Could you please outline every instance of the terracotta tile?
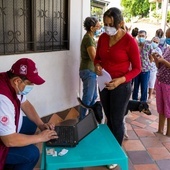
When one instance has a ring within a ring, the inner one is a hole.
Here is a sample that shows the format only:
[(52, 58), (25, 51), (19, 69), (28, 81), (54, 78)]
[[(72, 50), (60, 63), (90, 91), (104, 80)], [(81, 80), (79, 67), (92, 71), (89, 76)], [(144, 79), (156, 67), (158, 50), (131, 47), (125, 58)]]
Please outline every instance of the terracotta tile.
[(139, 127), (144, 128), (146, 127), (146, 125), (138, 122), (136, 121), (132, 121), (131, 124)]
[(157, 130), (157, 128), (154, 128), (150, 126), (147, 126), (145, 129), (154, 133), (154, 135)]
[(131, 120), (134, 120), (138, 118), (140, 116), (138, 115), (137, 115), (131, 112), (132, 113), (128, 114), (127, 118)]
[(158, 123), (156, 122), (154, 122), (149, 125), (149, 126), (154, 128), (157, 129), (158, 129)]
[(141, 140), (143, 144), (145, 147), (145, 148), (156, 147), (163, 147), (163, 146), (160, 140), (156, 137), (143, 137), (145, 138), (141, 138)]
[(166, 147), (167, 151), (168, 149), (170, 153), (170, 142), (166, 142), (162, 144)]
[(147, 125), (150, 125), (153, 121), (150, 120), (141, 116), (134, 121), (138, 121), (137, 122)]
[(143, 117), (150, 120), (154, 121), (158, 119), (158, 116), (153, 115), (149, 115), (143, 114), (142, 117)]
[(149, 154), (145, 151), (128, 151), (127, 154), (129, 158), (134, 165), (139, 164), (153, 164), (154, 163), (152, 159)]
[(149, 131), (145, 129), (134, 129), (134, 130), (139, 137), (146, 137), (151, 136), (155, 136), (154, 133)]
[(127, 123), (126, 124), (127, 130), (132, 130), (132, 128), (131, 124)]
[(136, 151), (145, 150), (145, 149), (140, 140), (125, 140), (123, 143), (123, 145), (126, 151)]
[(159, 133), (155, 133), (155, 135), (159, 138), (161, 142), (170, 142), (170, 137), (167, 136)]
[(158, 160), (160, 161), (156, 161), (160, 169), (161, 170), (170, 170), (170, 160)]
[(129, 170), (135, 170), (134, 166), (129, 158)]
[(152, 157), (154, 160), (170, 159), (170, 154), (168, 150), (164, 147), (155, 147), (151, 148), (147, 148), (147, 149), (149, 153)]
[(160, 170), (157, 165), (153, 164), (147, 164), (143, 165), (134, 165), (135, 170)]
[(129, 139), (138, 139), (138, 137), (134, 131), (132, 130), (128, 130), (127, 133), (129, 137)]

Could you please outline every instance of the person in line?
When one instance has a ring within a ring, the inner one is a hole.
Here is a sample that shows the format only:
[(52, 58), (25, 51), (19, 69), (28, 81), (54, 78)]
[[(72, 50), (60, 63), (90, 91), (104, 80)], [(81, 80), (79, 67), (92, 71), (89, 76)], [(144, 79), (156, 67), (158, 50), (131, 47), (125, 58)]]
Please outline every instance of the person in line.
[(153, 53), (152, 56), (153, 57), (155, 62), (158, 69), (157, 77), (155, 85), (156, 93), (156, 102), (157, 110), (159, 114), (159, 120), (158, 129), (158, 133), (164, 134), (165, 120), (167, 120), (167, 127), (166, 132), (165, 134), (170, 137), (170, 45), (170, 28), (168, 28), (166, 32), (166, 42), (168, 46), (162, 56), (157, 53)]
[(137, 40), (137, 37), (139, 29), (136, 27), (134, 29), (133, 28), (131, 33), (132, 37), (137, 41), (135, 42), (139, 42)]
[[(155, 64), (154, 60), (152, 60), (152, 57), (150, 61), (151, 61), (150, 77), (149, 78), (148, 87), (149, 91), (148, 92), (149, 96), (148, 94), (148, 98), (147, 102), (150, 103), (152, 102), (153, 97), (152, 95), (154, 91), (155, 82), (156, 80), (157, 68)], [(158, 45), (160, 41), (159, 37), (153, 37), (151, 43), (151, 49), (150, 53), (152, 54), (152, 53), (156, 52), (161, 55), (162, 55), (162, 51), (161, 50), (158, 46)]]
[[(26, 99), (26, 95), (33, 89), (34, 84), (39, 85), (43, 84), (45, 82), (39, 75), (35, 63), (31, 59), (25, 58), (21, 58), (13, 64), (9, 71), (0, 73), (0, 170), (4, 170), (4, 166), (13, 165), (13, 170), (33, 170), (39, 158), (39, 150), (34, 144), (47, 141), (51, 139), (59, 138), (54, 130), (54, 125), (52, 124), (45, 123), (41, 120), (32, 104)], [(31, 126), (25, 127), (25, 118), (23, 122), (23, 116), (20, 110), (22, 110), (30, 121), (31, 122), (26, 124)], [(36, 126), (42, 131), (38, 134), (33, 134)], [(29, 134), (23, 134), (26, 130)]]
[(134, 78), (134, 87), (132, 97), (133, 100), (138, 100), (139, 86), (141, 86), (141, 96), (139, 100), (142, 101), (146, 102), (147, 101), (148, 85), (150, 74), (151, 64), (149, 56), (151, 48), (151, 43), (147, 41), (146, 42), (147, 34), (145, 30), (140, 30), (138, 33), (138, 45), (140, 52), (140, 56), (141, 60), (142, 70), (140, 74)]
[(160, 40), (159, 43), (158, 47), (161, 49), (162, 53), (163, 53), (167, 46), (167, 44), (165, 40), (166, 40), (164, 36), (164, 33), (162, 29), (158, 29), (158, 31), (157, 29), (155, 35), (157, 38), (158, 36)]
[[(97, 79), (95, 71), (93, 62), (96, 54), (96, 42), (94, 38), (94, 35), (96, 31), (100, 29), (100, 25), (98, 20), (94, 17), (87, 17), (84, 22), (84, 28), (86, 31), (81, 43), (81, 60), (79, 72), (80, 77), (83, 83), (83, 92), (82, 101), (85, 105), (90, 106), (94, 105), (98, 96), (98, 94), (97, 89), (98, 91), (97, 84)], [(87, 109), (82, 107), (80, 109), (80, 120), (84, 118), (86, 114)]]
[[(123, 18), (121, 11), (117, 8), (114, 7), (107, 10), (104, 14), (103, 19), (105, 27), (105, 33), (102, 34), (99, 39), (97, 49), (96, 56), (94, 60), (95, 68), (96, 72), (98, 76), (102, 76), (102, 69), (104, 69), (111, 75), (112, 81), (105, 83), (105, 87), (100, 93), (101, 100), (107, 119), (107, 123), (111, 131), (121, 146), (123, 140), (124, 132), (124, 127), (123, 120), (128, 102), (131, 94), (131, 80), (140, 73), (141, 69), (141, 65), (138, 47), (135, 41), (130, 34), (125, 31), (122, 27), (124, 23)], [(132, 69), (129, 71), (130, 64)]]

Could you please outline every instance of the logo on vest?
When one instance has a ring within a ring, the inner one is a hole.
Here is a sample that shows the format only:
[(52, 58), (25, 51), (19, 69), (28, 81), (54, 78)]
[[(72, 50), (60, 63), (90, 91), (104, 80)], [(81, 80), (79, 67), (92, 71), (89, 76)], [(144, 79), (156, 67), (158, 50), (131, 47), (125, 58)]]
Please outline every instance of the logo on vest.
[(0, 116), (0, 121), (3, 125), (7, 125), (9, 121), (9, 118), (6, 116), (2, 116), (1, 118)]

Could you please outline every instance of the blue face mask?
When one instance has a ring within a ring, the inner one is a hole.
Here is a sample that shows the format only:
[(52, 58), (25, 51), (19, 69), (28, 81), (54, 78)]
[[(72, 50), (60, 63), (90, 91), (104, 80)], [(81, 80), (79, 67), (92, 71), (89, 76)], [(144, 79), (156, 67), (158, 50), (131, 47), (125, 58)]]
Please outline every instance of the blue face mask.
[(138, 40), (139, 43), (143, 43), (147, 40), (143, 37), (139, 37)]
[(168, 45), (170, 45), (170, 38), (166, 38), (166, 40), (165, 40)]
[(153, 48), (154, 49), (158, 47), (158, 44), (154, 42), (152, 42), (151, 45)]
[(19, 91), (19, 95), (26, 95), (33, 89), (33, 85), (26, 85), (23, 91)]

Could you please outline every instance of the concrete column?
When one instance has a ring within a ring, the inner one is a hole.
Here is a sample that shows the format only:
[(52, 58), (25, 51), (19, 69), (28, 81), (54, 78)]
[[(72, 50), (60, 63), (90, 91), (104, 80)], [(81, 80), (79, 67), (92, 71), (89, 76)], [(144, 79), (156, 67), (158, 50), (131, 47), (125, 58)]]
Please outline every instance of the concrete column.
[(167, 19), (167, 18), (168, 4), (169, 0), (163, 0), (162, 3), (162, 16), (161, 27), (164, 32), (166, 31)]

